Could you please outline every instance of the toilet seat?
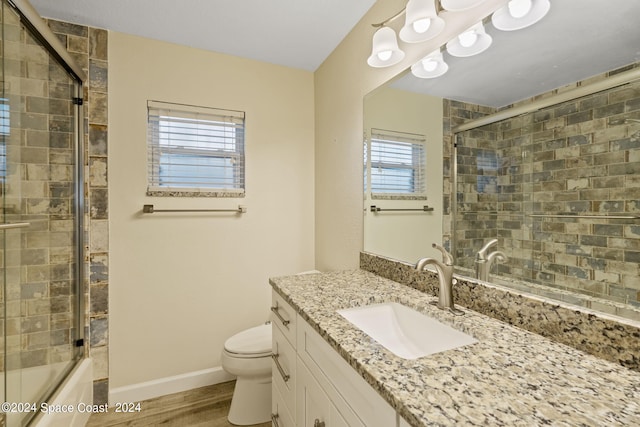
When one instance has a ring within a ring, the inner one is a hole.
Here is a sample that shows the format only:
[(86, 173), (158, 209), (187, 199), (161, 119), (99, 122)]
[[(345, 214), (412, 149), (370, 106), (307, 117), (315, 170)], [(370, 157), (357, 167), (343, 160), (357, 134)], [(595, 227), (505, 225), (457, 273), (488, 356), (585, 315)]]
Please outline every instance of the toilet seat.
[(225, 341), (224, 346), (224, 351), (232, 357), (243, 358), (247, 358), (270, 357), (272, 350), (272, 332), (270, 323), (245, 330), (234, 335)]

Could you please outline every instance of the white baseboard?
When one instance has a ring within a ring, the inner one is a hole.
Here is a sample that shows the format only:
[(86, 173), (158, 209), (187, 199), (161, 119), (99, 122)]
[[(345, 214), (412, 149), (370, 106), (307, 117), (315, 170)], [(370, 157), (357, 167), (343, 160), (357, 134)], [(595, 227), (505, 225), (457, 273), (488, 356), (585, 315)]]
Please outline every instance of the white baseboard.
[(146, 382), (115, 388), (109, 391), (109, 406), (118, 403), (137, 402), (157, 397), (180, 392), (233, 380), (235, 377), (222, 369), (222, 367), (217, 367), (204, 370), (192, 372), (174, 376), (162, 378)]

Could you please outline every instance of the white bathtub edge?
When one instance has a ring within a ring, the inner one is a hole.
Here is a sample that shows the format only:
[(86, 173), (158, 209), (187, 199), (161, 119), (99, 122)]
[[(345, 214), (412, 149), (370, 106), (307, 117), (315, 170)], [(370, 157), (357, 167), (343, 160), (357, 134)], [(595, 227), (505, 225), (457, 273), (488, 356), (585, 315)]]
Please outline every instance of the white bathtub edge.
[[(86, 409), (90, 408), (93, 402), (93, 372), (91, 360), (87, 358), (79, 362), (69, 375), (60, 389), (45, 406), (51, 413), (46, 413), (41, 411), (31, 425), (38, 427), (84, 427), (92, 413)], [(70, 408), (69, 412), (63, 412), (55, 409), (55, 408), (64, 406)]]
[(153, 398), (220, 383), (235, 379), (235, 377), (222, 369), (222, 366), (213, 368), (167, 377), (149, 381), (115, 388), (109, 391), (109, 405), (113, 406), (117, 403), (126, 403), (137, 402)]

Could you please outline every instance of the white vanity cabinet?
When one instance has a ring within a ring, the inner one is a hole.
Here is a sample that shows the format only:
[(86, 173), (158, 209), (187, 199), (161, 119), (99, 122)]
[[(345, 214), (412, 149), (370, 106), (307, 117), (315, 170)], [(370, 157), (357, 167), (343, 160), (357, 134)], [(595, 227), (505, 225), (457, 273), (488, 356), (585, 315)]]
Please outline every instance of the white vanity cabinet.
[[(395, 411), (306, 321), (298, 315), (294, 321), (295, 311), (274, 290), (272, 307), (274, 360), (273, 365), (273, 425), (279, 427), (293, 425), (300, 427), (388, 427), (399, 426), (400, 420)], [(285, 321), (275, 314), (276, 310)], [(290, 336), (295, 333), (295, 340)]]

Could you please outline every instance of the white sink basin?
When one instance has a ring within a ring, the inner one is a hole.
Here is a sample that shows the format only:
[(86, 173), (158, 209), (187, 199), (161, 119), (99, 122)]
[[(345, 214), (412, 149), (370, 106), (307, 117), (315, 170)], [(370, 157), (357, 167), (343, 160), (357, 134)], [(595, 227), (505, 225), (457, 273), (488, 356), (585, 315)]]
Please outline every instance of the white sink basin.
[(407, 359), (415, 359), (428, 355), (476, 343), (476, 339), (415, 310), (398, 303), (390, 302), (346, 309), (336, 311), (341, 315), (380, 344), (398, 356)]

